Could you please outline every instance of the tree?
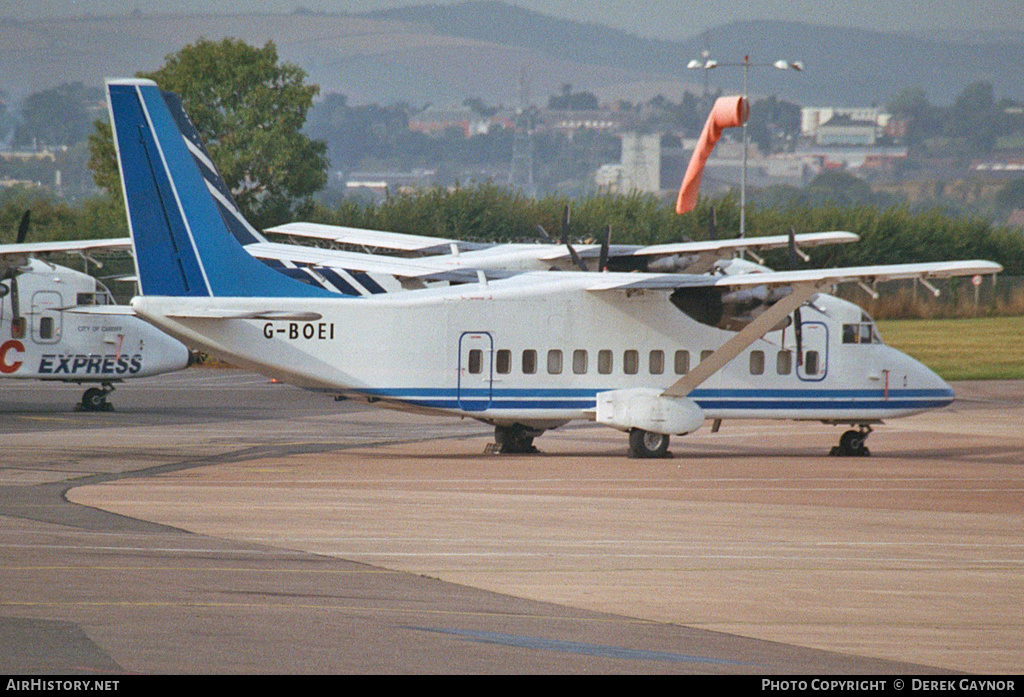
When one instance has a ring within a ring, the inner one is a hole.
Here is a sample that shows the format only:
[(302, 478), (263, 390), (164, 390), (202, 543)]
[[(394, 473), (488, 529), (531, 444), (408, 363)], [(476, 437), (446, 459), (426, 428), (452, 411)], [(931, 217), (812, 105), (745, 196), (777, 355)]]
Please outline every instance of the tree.
[(561, 86), (561, 94), (549, 97), (549, 101), (548, 108), (554, 110), (569, 110), (573, 111), (588, 110), (597, 110), (599, 105), (598, 98), (592, 93), (585, 91), (573, 92), (571, 84), (566, 83)]
[[(154, 80), (161, 89), (177, 93), (244, 215), (258, 228), (285, 222), (310, 209), (312, 194), (322, 188), (327, 178), (326, 145), (300, 133), (319, 86), (305, 84), (306, 73), (292, 64), (278, 64), (278, 54), (272, 41), (261, 49), (250, 46), (241, 40), (228, 38), (218, 42), (202, 39), (167, 57), (164, 67), (138, 76)], [(97, 124), (97, 132), (89, 138), (95, 182), (111, 192), (120, 191), (117, 172), (109, 126)]]
[(34, 93), (27, 97), (21, 109), (22, 122), (15, 130), (15, 142), (24, 145), (70, 146), (85, 140), (89, 132), (90, 118), (89, 110), (103, 103), (102, 94), (98, 88), (87, 88), (80, 82), (63, 84), (58, 87)]
[(1014, 210), (1024, 209), (1024, 178), (1017, 178), (1004, 185), (997, 193), (995, 197), (995, 203), (998, 211), (1003, 215), (1008, 215)]
[(793, 148), (799, 138), (801, 125), (801, 111), (799, 106), (774, 97), (755, 101), (751, 107), (747, 126), (750, 140), (756, 143), (764, 154)]

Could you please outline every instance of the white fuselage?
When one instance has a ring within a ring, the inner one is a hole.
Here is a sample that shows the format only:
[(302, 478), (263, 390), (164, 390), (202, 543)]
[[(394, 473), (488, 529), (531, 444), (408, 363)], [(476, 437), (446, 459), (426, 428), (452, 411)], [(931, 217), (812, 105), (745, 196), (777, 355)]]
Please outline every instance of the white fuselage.
[[(597, 393), (632, 388), (666, 389), (735, 333), (699, 323), (672, 304), (666, 291), (588, 291), (586, 273), (528, 273), (502, 281), (361, 298), (311, 299), (138, 297), (132, 303), (138, 313), (172, 335), (228, 361), (305, 388), (363, 397), (390, 405), (468, 416), (492, 423), (550, 428), (574, 419), (593, 418)], [(950, 403), (953, 390), (923, 364), (879, 342), (870, 343), (874, 325), (852, 304), (823, 294), (802, 311), (802, 356), (798, 361), (793, 328), (769, 332), (690, 394), (707, 418), (775, 418), (829, 420), (857, 423), (911, 414)], [(195, 318), (204, 308), (320, 314), (316, 321)], [(843, 343), (852, 330), (854, 324), (858, 343)]]
[(14, 305), (10, 279), (5, 282), (6, 293), (0, 302), (0, 378), (12, 378), (107, 383), (182, 369), (188, 364), (189, 354), (185, 346), (138, 318), (129, 314), (88, 314), (70, 311), (70, 308), (104, 307), (110, 303), (110, 296), (91, 276), (68, 268), (31, 259), (28, 269), (18, 275), (18, 317), (14, 317)]

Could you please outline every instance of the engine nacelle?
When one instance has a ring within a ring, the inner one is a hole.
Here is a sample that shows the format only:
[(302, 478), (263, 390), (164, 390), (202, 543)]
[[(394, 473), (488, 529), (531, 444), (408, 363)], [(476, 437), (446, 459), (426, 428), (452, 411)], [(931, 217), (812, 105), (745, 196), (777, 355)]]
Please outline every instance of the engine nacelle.
[(669, 435), (684, 435), (698, 430), (703, 423), (705, 417), (700, 407), (688, 398), (663, 396), (660, 389), (634, 388), (597, 393), (596, 421), (623, 431), (628, 431), (635, 428), (654, 433)]

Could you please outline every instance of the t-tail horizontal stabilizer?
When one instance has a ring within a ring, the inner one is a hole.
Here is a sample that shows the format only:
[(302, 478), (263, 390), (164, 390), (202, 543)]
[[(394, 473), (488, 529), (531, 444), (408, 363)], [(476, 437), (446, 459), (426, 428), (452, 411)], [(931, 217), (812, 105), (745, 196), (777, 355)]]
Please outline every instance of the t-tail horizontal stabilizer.
[(143, 295), (183, 296), (285, 297), (338, 297), (328, 291), (302, 283), (277, 272), (250, 256), (230, 233), (173, 117), (155, 83), (149, 80), (118, 79), (107, 81), (108, 100), (140, 286)]

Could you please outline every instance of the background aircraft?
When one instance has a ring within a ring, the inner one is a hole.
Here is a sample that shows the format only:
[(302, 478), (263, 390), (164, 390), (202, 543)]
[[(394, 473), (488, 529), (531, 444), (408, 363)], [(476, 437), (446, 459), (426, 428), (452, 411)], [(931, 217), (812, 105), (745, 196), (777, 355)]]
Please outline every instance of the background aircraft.
[(116, 306), (110, 292), (91, 275), (33, 257), (39, 254), (63, 252), (86, 254), (95, 250), (120, 248), (123, 243), (120, 239), (73, 242), (25, 243), (30, 217), (27, 211), (20, 224), (16, 244), (0, 245), (0, 379), (40, 379), (93, 385), (85, 391), (80, 404), (87, 410), (111, 409), (107, 397), (118, 381), (183, 369), (189, 364), (190, 354), (184, 345), (131, 314), (130, 308)]

